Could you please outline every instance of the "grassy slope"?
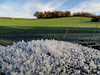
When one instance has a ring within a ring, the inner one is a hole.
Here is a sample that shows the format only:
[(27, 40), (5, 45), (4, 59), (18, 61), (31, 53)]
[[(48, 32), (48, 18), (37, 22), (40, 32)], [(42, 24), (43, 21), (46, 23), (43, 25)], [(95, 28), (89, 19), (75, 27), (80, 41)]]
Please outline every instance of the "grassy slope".
[[(88, 22), (92, 19), (91, 18), (83, 17), (83, 21), (81, 24), (81, 17), (70, 17), (68, 18), (63, 18), (53, 19), (49, 19), (35, 20), (20, 20), (6, 19), (0, 19), (0, 26), (9, 26), (13, 27), (20, 26), (36, 27), (38, 26), (41, 27), (45, 27), (43, 26), (48, 27), (68, 27), (66, 26), (73, 27), (95, 27), (96, 23), (94, 23)], [(100, 28), (100, 24), (99, 22), (99, 26)]]
[(100, 22), (98, 23), (94, 22), (90, 22), (91, 18), (83, 17), (83, 22), (81, 22), (81, 17), (70, 17), (68, 18), (63, 18), (53, 19), (49, 19), (33, 20), (22, 20), (6, 19), (0, 19), (0, 34), (4, 35), (5, 34), (14, 34), (12, 35), (17, 34), (15, 35), (22, 34), (33, 34), (48, 33), (64, 33), (66, 29), (66, 27), (68, 28), (70, 33), (75, 33), (73, 32), (79, 33), (77, 32), (81, 32), (85, 33), (83, 32), (89, 32), (94, 30), (92, 28), (96, 27), (97, 23), (98, 25), (98, 32), (100, 27)]

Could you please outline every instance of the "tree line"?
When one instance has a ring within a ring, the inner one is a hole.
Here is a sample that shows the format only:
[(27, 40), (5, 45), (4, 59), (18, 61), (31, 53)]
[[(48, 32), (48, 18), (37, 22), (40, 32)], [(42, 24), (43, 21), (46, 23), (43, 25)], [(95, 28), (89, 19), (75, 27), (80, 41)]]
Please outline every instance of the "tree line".
[(71, 16), (71, 12), (69, 11), (64, 12), (62, 11), (56, 11), (52, 12), (48, 11), (42, 12), (37, 11), (36, 13), (35, 11), (34, 17), (35, 15), (38, 19), (45, 18), (57, 18), (66, 17), (70, 17)]
[(97, 16), (90, 21), (94, 22), (100, 22), (100, 16)]
[(98, 17), (94, 14), (86, 12), (78, 12), (71, 14), (71, 12), (69, 11), (64, 11), (66, 12), (60, 11), (56, 11), (52, 12), (48, 11), (42, 12), (36, 11), (38, 12), (35, 12), (34, 16), (35, 16), (39, 19), (44, 19), (55, 18), (68, 17), (77, 17), (75, 16), (84, 17), (88, 17), (95, 18)]
[(76, 13), (72, 13), (74, 14), (71, 16), (76, 16), (87, 17), (95, 18), (96, 16), (97, 15), (87, 12), (78, 12)]

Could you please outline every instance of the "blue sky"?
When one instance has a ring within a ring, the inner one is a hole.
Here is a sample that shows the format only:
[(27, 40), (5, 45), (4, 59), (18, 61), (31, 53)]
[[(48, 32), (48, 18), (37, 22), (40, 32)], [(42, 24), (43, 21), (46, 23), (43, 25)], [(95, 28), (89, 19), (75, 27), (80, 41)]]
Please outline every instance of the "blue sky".
[(54, 10), (61, 11), (71, 11), (72, 13), (76, 12), (80, 12), (84, 11), (85, 12), (90, 12), (94, 14), (95, 13), (96, 15), (100, 15), (100, 0), (0, 0), (0, 17), (10, 17), (25, 18), (31, 18), (35, 17), (32, 15), (37, 11), (56, 11)]

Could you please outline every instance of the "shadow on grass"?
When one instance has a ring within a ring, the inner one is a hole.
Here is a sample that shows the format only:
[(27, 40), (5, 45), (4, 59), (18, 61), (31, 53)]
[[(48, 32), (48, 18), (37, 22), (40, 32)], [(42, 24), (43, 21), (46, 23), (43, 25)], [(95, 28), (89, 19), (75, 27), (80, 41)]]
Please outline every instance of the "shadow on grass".
[[(86, 28), (72, 27), (15, 27), (17, 28), (8, 27), (0, 26), (0, 36), (5, 36), (3, 35), (8, 36), (21, 36), (28, 35), (26, 36), (30, 35), (43, 34), (58, 34), (65, 33), (66, 30), (68, 30), (68, 33), (71, 33), (69, 34), (74, 33), (93, 33), (93, 32), (95, 28)], [(100, 33), (100, 28), (97, 28), (96, 31), (96, 33)]]
[(82, 23), (100, 23), (100, 22), (96, 22), (90, 21), (85, 21)]
[[(74, 39), (74, 38), (77, 39), (75, 38), (76, 36), (78, 40), (78, 38), (79, 36), (82, 37), (87, 37), (83, 34), (89, 34), (90, 35), (94, 32), (94, 28), (85, 28), (71, 27), (66, 27), (68, 28), (64, 27), (15, 27), (17, 28), (8, 27), (0, 26), (0, 44), (4, 45), (8, 45), (9, 43), (9, 45), (13, 43), (14, 42), (21, 41), (23, 39), (26, 41), (32, 40), (35, 39), (33, 40), (38, 39), (52, 39), (56, 38), (58, 41), (60, 39), (61, 41), (61, 39), (64, 35), (66, 31), (67, 30), (68, 30), (68, 34), (74, 34), (74, 36), (69, 36), (66, 38), (70, 38)], [(100, 33), (100, 28), (97, 28), (96, 31), (97, 35), (98, 34)], [(50, 34), (48, 38), (48, 36), (43, 36), (47, 34)], [(82, 36), (79, 35), (78, 37), (77, 36), (77, 34), (81, 34)], [(57, 37), (53, 36), (57, 34)]]

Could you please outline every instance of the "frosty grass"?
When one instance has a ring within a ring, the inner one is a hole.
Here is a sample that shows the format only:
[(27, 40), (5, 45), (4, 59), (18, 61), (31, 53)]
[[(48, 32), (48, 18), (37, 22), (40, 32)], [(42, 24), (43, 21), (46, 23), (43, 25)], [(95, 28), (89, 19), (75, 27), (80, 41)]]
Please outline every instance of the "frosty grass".
[(1, 74), (10, 75), (60, 75), (68, 75), (66, 74), (75, 75), (88, 75), (95, 74), (100, 75), (100, 51), (98, 50), (85, 47), (81, 46), (82, 45), (74, 44), (69, 42), (65, 42), (53, 40), (36, 40), (38, 41), (33, 40), (28, 42), (23, 42), (25, 41), (15, 43), (11, 46), (3, 47), (5, 46), (0, 46), (0, 72)]

